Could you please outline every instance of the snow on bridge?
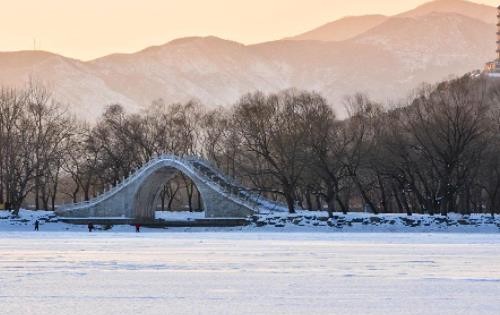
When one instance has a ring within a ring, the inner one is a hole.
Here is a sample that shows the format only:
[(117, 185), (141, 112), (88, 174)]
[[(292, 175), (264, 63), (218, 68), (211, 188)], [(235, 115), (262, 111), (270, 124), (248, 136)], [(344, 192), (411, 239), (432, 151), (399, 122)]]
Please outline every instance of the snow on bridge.
[(154, 219), (157, 198), (163, 185), (178, 172), (182, 173), (193, 181), (200, 193), (206, 218), (233, 218), (246, 217), (255, 213), (270, 212), (284, 212), (288, 211), (283, 205), (267, 200), (251, 191), (242, 187), (234, 180), (225, 176), (215, 167), (205, 160), (195, 157), (180, 157), (172, 155), (161, 155), (154, 158), (113, 188), (94, 199), (84, 202), (60, 206), (55, 212), (61, 217), (74, 218), (125, 218), (147, 220)]

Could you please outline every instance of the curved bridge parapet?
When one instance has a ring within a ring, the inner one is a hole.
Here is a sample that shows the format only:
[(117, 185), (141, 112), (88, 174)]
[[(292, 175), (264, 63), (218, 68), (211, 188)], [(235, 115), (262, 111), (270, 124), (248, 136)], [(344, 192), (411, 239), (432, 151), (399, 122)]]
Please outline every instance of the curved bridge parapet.
[(126, 218), (147, 220), (154, 219), (154, 215), (157, 197), (163, 185), (178, 172), (182, 173), (193, 181), (199, 191), (207, 218), (237, 218), (246, 217), (256, 213), (271, 211), (288, 211), (283, 205), (265, 199), (249, 190), (244, 188), (231, 178), (227, 177), (208, 161), (195, 157), (180, 157), (173, 155), (162, 155), (152, 159), (146, 164), (134, 172), (117, 185), (94, 199), (83, 202), (61, 206), (55, 211), (59, 216), (73, 218)]

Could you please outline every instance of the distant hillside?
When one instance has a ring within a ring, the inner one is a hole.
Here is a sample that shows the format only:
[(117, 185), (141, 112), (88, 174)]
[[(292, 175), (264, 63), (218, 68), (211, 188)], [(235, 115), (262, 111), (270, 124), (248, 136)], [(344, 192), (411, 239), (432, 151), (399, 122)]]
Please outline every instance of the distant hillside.
[(286, 38), (290, 40), (308, 40), (331, 41), (341, 41), (353, 38), (354, 37), (363, 33), (387, 20), (387, 17), (382, 15), (366, 15), (368, 16), (346, 17), (341, 19), (324, 25), (315, 29), (293, 37)]
[[(92, 120), (99, 115), (107, 104), (120, 103), (133, 112), (139, 110), (160, 97), (168, 102), (182, 102), (195, 98), (208, 106), (231, 105), (243, 94), (257, 90), (270, 92), (293, 87), (318, 91), (325, 95), (341, 116), (344, 112), (343, 96), (363, 91), (382, 101), (403, 98), (423, 81), (431, 83), (483, 67), (484, 62), (495, 57), (496, 25), (485, 21), (496, 18), (495, 8), (454, 0), (436, 1), (395, 17), (374, 17), (370, 28), (367, 23), (343, 33), (329, 33), (332, 28), (348, 30), (349, 20), (369, 21), (362, 18), (349, 18), (335, 22), (304, 35), (307, 40), (282, 40), (248, 46), (214, 37), (195, 37), (179, 39), (160, 46), (150, 47), (134, 54), (113, 54), (87, 63), (44, 52), (22, 52), (0, 53), (0, 86), (19, 86), (25, 84), (31, 77), (44, 83), (51, 89), (57, 99), (70, 106), (70, 110), (81, 118)], [(306, 36), (331, 36), (315, 40)]]
[(430, 70), (434, 68), (449, 67), (450, 74), (455, 73), (452, 68), (457, 67), (462, 70), (466, 67), (472, 69), (481, 67), (483, 62), (492, 57), (495, 50), (494, 32), (496, 28), (494, 24), (487, 24), (481, 21), (458, 14), (442, 13), (429, 13), (431, 14), (415, 18), (406, 18), (398, 17), (392, 18), (380, 25), (357, 37), (353, 40), (360, 43), (371, 43), (391, 52), (404, 65), (403, 69), (413, 71)]
[(477, 19), (489, 24), (497, 24), (497, 9), (492, 6), (484, 5), (462, 0), (436, 0), (422, 5), (412, 10), (398, 15), (401, 17), (419, 17), (427, 15), (431, 13), (453, 13), (463, 15), (472, 18)]
[(125, 93), (111, 88), (103, 81), (89, 64), (76, 60), (45, 52), (35, 51), (19, 51), (21, 52), (0, 53), (0, 85), (12, 87), (22, 87), (30, 80), (34, 80), (43, 84), (49, 88), (57, 100), (68, 106), (69, 111), (82, 118), (92, 120), (102, 112), (105, 105), (113, 103), (121, 103), (130, 110), (139, 110), (138, 103), (128, 97)]

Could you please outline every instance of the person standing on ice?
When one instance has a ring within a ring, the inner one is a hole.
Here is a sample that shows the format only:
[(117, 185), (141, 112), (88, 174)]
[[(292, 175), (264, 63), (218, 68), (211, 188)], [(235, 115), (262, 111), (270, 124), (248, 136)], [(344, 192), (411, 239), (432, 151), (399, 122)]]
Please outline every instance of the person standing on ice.
[(88, 223), (88, 227), (89, 233), (90, 231), (91, 233), (94, 228), (94, 226), (92, 222), (90, 222)]
[(35, 231), (39, 231), (39, 222), (37, 219), (34, 224), (34, 229)]
[(138, 222), (135, 226), (136, 230), (136, 233), (139, 233), (140, 232), (140, 228), (141, 226)]

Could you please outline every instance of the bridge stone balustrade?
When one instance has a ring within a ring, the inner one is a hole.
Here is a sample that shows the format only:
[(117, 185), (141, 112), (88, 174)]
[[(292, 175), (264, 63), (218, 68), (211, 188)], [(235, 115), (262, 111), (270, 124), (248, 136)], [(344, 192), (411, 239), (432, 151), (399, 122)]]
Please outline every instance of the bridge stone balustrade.
[(266, 200), (243, 188), (225, 176), (208, 162), (198, 158), (189, 157), (185, 158), (169, 155), (162, 155), (150, 161), (140, 169), (136, 171), (117, 186), (94, 199), (86, 202), (61, 206), (55, 211), (59, 216), (69, 218), (127, 218), (146, 221), (154, 218), (156, 202), (162, 186), (178, 172), (182, 173), (193, 181), (200, 193), (206, 218), (243, 218), (262, 211), (286, 211), (286, 208), (279, 204)]

